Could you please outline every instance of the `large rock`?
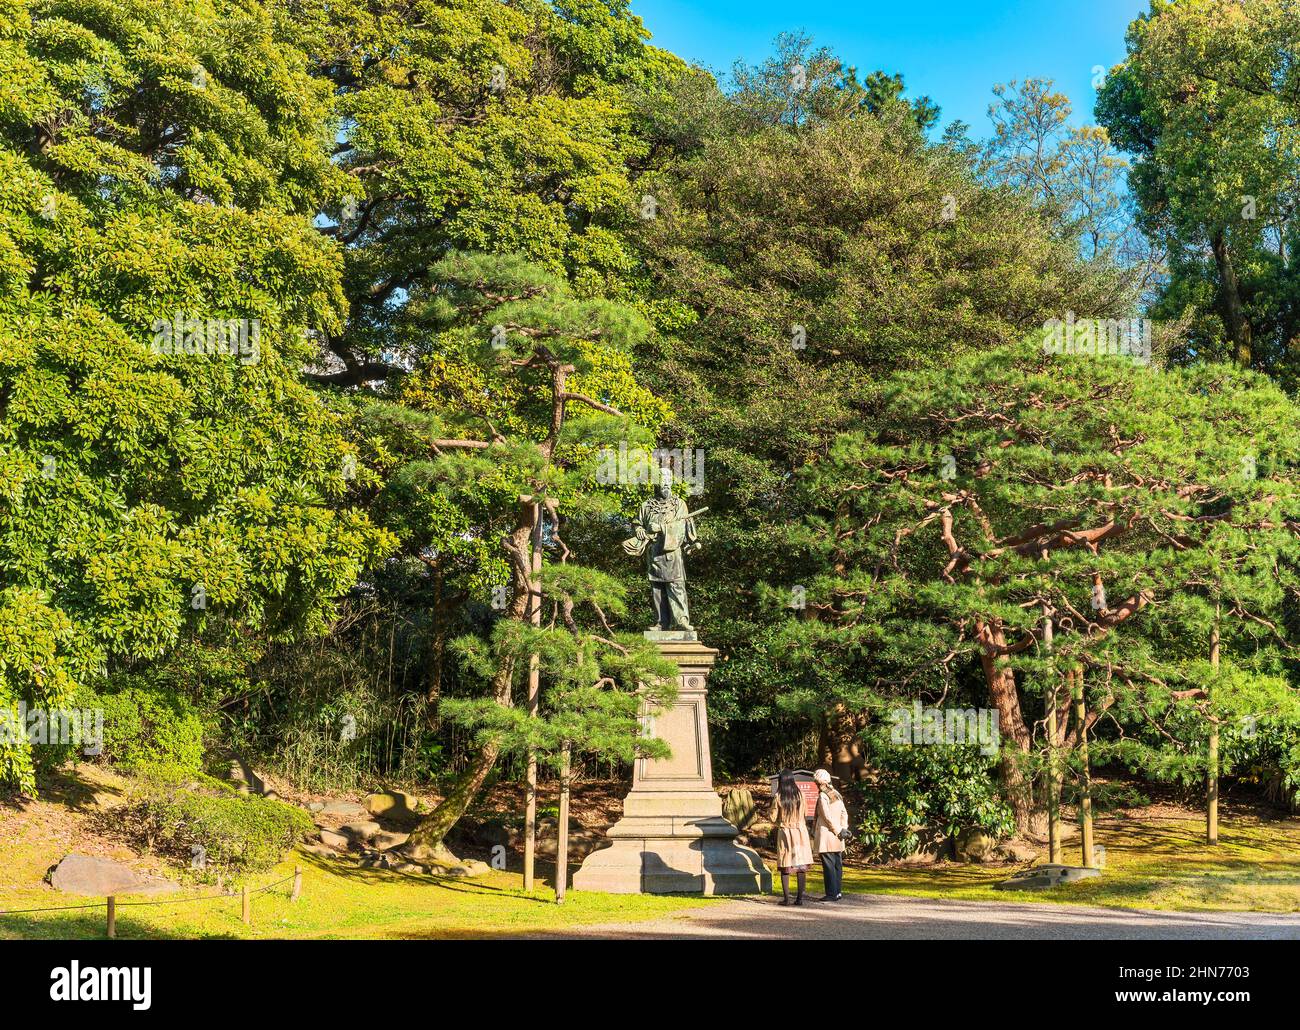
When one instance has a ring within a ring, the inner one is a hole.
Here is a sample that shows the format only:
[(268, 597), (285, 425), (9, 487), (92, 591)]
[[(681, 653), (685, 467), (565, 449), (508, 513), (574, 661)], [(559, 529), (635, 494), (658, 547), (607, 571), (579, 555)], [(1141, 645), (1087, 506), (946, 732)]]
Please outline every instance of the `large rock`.
[(327, 829), (320, 829), (319, 834), (320, 843), (326, 846), (342, 850), (347, 850), (351, 842), (348, 837), (338, 832)]
[(745, 788), (732, 788), (727, 793), (723, 802), (722, 815), (739, 830), (745, 830), (759, 813), (751, 791)]
[(470, 877), (484, 875), (492, 871), (486, 863), (471, 859), (463, 860), (457, 857), (444, 844), (434, 848), (423, 846), (412, 848), (407, 844), (400, 849), (403, 857), (426, 868), (428, 872), (434, 875), (457, 877)]
[(1045, 890), (1100, 876), (1101, 869), (1053, 864), (1045, 864), (1018, 871), (1005, 881), (994, 886), (995, 890)]
[(373, 816), (401, 817), (415, 814), (415, 799), (406, 792), (398, 790), (385, 790), (371, 793), (365, 798), (365, 807), (367, 812)]
[(336, 851), (322, 843), (313, 844), (309, 843), (300, 845), (299, 848), (304, 853), (318, 857), (325, 858), (337, 858), (339, 857)]
[(1039, 854), (1037, 850), (1023, 843), (1015, 841), (1009, 841), (997, 846), (993, 853), (994, 857), (1005, 861), (1022, 863), (1035, 861)]
[(959, 832), (954, 843), (954, 854), (956, 859), (961, 862), (983, 862), (992, 857), (996, 842), (992, 837), (977, 827), (966, 827)]
[(369, 842), (370, 846), (379, 851), (386, 851), (404, 845), (409, 838), (409, 834), (400, 832), (381, 830), (370, 838)]
[(379, 833), (381, 828), (377, 822), (371, 821), (359, 821), (339, 826), (337, 832), (343, 835), (355, 843), (365, 843)]
[(50, 883), (58, 890), (73, 894), (104, 897), (131, 894), (153, 894), (168, 893), (177, 889), (177, 885), (166, 880), (143, 876), (121, 863), (112, 860), (73, 853), (65, 857), (49, 874)]
[(328, 816), (336, 816), (349, 818), (362, 817), (367, 814), (364, 807), (354, 802), (336, 800), (326, 803), (321, 810), (320, 814)]

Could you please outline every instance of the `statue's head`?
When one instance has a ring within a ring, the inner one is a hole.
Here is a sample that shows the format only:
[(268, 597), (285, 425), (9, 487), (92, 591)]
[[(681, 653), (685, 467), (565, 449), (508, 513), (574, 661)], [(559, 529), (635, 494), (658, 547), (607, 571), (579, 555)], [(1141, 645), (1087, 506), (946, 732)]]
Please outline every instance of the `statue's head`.
[(666, 467), (659, 468), (658, 480), (655, 491), (658, 498), (666, 499), (672, 496), (673, 488), (673, 474), (670, 468)]

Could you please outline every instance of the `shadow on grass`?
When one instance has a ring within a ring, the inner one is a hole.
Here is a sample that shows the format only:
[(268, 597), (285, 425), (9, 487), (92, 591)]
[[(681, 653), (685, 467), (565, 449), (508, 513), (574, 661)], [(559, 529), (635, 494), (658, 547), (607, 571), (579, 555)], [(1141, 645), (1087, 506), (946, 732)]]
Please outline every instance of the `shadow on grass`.
[(38, 799), (29, 798), (8, 794), (0, 794), (0, 805), (12, 811), (24, 812), (37, 802), (56, 804), (75, 812), (84, 814), (96, 811), (99, 807), (97, 795), (121, 796), (121, 789), (108, 783), (86, 778), (73, 768), (41, 775), (37, 781)]

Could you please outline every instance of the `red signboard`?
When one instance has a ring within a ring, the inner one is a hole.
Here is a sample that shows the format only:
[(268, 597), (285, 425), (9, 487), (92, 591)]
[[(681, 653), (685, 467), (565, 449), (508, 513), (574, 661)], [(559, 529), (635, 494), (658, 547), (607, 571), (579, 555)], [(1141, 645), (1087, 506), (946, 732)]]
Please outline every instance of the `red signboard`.
[(798, 780), (797, 784), (804, 798), (805, 806), (805, 817), (810, 820), (815, 818), (820, 790), (814, 780)]
[[(812, 777), (812, 772), (805, 770), (794, 770), (793, 776), (804, 800), (805, 806), (805, 818), (814, 820), (819, 796), (819, 789)], [(777, 789), (778, 777), (772, 776), (770, 779), (771, 789), (775, 797)]]

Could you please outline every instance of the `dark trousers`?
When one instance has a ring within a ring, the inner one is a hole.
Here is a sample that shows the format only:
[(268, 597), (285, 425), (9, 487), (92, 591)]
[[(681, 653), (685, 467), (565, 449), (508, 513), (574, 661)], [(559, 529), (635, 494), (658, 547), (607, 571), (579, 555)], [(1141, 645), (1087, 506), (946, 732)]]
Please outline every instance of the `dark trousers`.
[(843, 869), (843, 852), (822, 852), (819, 856), (823, 871), (825, 895), (831, 898), (837, 897), (841, 892)]

